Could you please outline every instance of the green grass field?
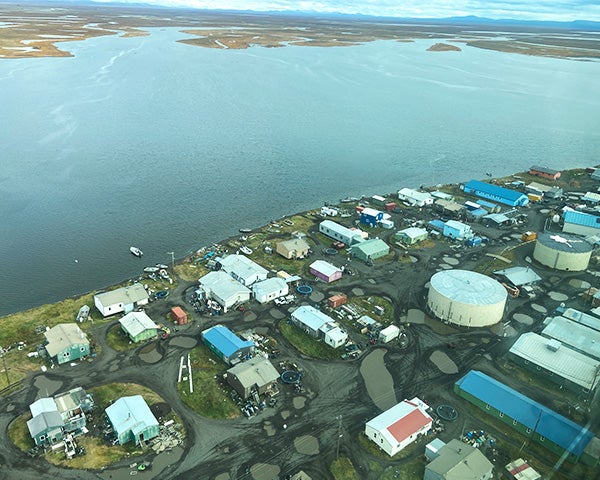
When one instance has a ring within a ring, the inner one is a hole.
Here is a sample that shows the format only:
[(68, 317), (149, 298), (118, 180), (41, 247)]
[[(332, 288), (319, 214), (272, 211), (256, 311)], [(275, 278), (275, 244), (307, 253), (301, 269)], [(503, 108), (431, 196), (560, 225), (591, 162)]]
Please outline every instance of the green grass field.
[(344, 352), (339, 349), (335, 349), (306, 333), (294, 325), (288, 323), (286, 319), (282, 319), (279, 324), (279, 330), (290, 343), (299, 351), (305, 355), (315, 358), (326, 360), (339, 359)]

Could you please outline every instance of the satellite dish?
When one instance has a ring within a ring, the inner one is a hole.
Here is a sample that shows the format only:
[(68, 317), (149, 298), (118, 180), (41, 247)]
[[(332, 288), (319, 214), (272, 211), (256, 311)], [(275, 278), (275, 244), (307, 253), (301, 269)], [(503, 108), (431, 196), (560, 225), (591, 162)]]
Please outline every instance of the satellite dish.
[(555, 214), (552, 218), (552, 222), (554, 223), (558, 223), (560, 220), (560, 216), (557, 214)]

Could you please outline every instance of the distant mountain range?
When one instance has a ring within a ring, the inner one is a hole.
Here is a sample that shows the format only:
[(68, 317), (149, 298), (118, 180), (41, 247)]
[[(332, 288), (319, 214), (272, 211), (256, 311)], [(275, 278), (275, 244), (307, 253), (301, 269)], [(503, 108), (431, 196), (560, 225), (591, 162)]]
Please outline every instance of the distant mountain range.
[[(527, 27), (600, 31), (600, 21), (579, 20), (563, 22), (555, 21), (507, 19), (495, 19), (475, 16), (471, 15), (441, 18), (387, 17), (370, 16), (361, 14), (327, 13), (315, 11), (289, 10), (259, 11), (251, 10), (206, 10), (214, 13), (223, 12), (234, 14), (301, 16), (308, 16), (318, 18), (328, 18), (343, 19), (351, 21), (372, 21), (414, 24), (453, 25), (511, 26), (518, 27)], [(42, 0), (20, 0), (20, 4), (60, 7), (60, 5), (69, 6), (80, 5), (84, 6), (127, 7), (143, 7), (148, 9), (202, 11), (202, 9), (196, 9), (192, 7), (181, 7), (161, 6), (144, 2), (128, 3), (110, 2), (90, 0), (69, 0), (46, 2)], [(16, 4), (0, 1), (0, 5), (5, 4), (12, 6)]]

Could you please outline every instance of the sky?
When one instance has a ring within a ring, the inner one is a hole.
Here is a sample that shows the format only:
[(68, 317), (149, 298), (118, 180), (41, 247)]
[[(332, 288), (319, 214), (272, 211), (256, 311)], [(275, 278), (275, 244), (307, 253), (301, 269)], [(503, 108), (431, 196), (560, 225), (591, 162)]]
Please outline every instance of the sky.
[(496, 19), (510, 19), (556, 21), (588, 20), (600, 21), (600, 0), (430, 0), (426, 1), (422, 0), (94, 0), (105, 3), (142, 3), (163, 6), (214, 9), (268, 11), (308, 11), (326, 13), (339, 13), (381, 16), (420, 18), (440, 18), (471, 15)]

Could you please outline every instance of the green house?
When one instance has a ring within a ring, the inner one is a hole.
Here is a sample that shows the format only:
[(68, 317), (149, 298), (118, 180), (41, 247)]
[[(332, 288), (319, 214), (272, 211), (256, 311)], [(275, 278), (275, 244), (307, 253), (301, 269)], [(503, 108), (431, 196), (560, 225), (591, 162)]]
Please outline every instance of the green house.
[(600, 441), (590, 430), (577, 424), (479, 371), (472, 370), (455, 383), (454, 390), (457, 394), (490, 415), (500, 420), (526, 437), (544, 447), (559, 456), (563, 455), (572, 462), (580, 461), (586, 465), (597, 466), (600, 462)]
[(136, 343), (150, 339), (156, 338), (158, 333), (158, 325), (154, 323), (146, 313), (137, 311), (135, 312), (130, 312), (119, 320), (122, 329), (132, 342)]
[(159, 435), (159, 424), (145, 401), (141, 395), (122, 397), (106, 408), (106, 415), (117, 437), (118, 443), (121, 445), (132, 441), (137, 445), (144, 445), (146, 442)]
[(426, 229), (415, 227), (412, 227), (399, 231), (395, 234), (395, 241), (401, 243), (405, 245), (413, 245), (424, 240), (428, 239), (428, 233)]
[(45, 346), (46, 351), (49, 357), (58, 364), (62, 364), (74, 361), (85, 357), (90, 354), (90, 344), (86, 334), (80, 329), (76, 323), (67, 323), (65, 324), (59, 324), (49, 329), (44, 333), (47, 342)]
[(375, 238), (358, 243), (350, 247), (349, 252), (354, 257), (364, 261), (374, 260), (388, 255), (390, 251), (390, 247), (382, 239)]

